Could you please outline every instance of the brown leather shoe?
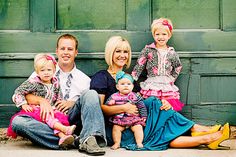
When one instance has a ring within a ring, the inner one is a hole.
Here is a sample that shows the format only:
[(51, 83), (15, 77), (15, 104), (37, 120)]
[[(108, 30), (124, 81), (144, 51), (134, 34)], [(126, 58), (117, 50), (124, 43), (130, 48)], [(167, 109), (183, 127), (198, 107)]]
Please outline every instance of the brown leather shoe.
[(80, 143), (79, 150), (81, 152), (85, 152), (89, 155), (96, 156), (103, 155), (105, 154), (105, 150), (98, 145), (95, 137), (93, 136), (91, 136), (86, 139), (88, 140), (85, 140), (81, 145)]

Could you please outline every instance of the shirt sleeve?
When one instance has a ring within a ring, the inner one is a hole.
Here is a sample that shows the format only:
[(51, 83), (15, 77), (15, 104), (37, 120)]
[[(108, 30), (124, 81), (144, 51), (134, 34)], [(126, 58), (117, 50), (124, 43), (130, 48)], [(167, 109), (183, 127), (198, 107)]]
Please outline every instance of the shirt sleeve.
[(179, 56), (174, 50), (172, 60), (171, 59), (172, 64), (172, 68), (173, 66), (171, 73), (172, 77), (174, 78), (173, 82), (177, 79), (182, 69), (182, 64), (179, 58)]
[(106, 95), (108, 87), (107, 78), (102, 72), (99, 72), (94, 75), (93, 76), (91, 79), (90, 85), (90, 89), (96, 90), (98, 94), (102, 94)]
[(146, 66), (147, 60), (147, 56), (148, 50), (149, 49), (145, 48), (141, 51), (141, 53), (137, 60), (136, 64), (133, 69), (131, 74), (133, 77), (135, 81), (137, 81), (142, 72)]
[(35, 91), (36, 91), (37, 85), (36, 87), (36, 83), (29, 80), (27, 80), (21, 84), (15, 91), (13, 96), (12, 97), (13, 102), (16, 104), (16, 107), (20, 107), (25, 104), (27, 104), (26, 97), (25, 97), (26, 95)]
[(147, 110), (145, 105), (143, 101), (143, 99), (140, 95), (136, 94), (137, 98), (138, 101), (137, 101), (136, 105), (139, 111), (140, 116), (143, 118), (147, 118)]
[(144, 118), (148, 117), (147, 116), (147, 109), (142, 99), (141, 101), (140, 101), (136, 104), (138, 108), (140, 116)]

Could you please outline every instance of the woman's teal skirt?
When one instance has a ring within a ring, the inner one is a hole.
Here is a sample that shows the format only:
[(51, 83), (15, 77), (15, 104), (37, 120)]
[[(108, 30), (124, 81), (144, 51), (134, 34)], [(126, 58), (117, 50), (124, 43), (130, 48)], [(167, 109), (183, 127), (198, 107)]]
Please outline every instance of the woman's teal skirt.
[[(126, 129), (122, 134), (122, 138), (121, 147), (131, 150), (164, 150), (168, 149), (169, 144), (171, 141), (187, 132), (194, 125), (193, 121), (189, 120), (179, 113), (173, 110), (167, 110), (169, 111), (161, 110), (160, 109), (161, 104), (160, 100), (155, 97), (149, 97), (148, 99), (144, 100), (144, 102), (147, 108), (148, 113), (148, 117), (146, 122), (146, 126), (144, 129), (144, 138), (143, 143), (144, 147), (140, 149), (141, 148), (137, 148), (137, 147), (133, 133), (130, 129)], [(112, 139), (112, 126), (110, 125), (106, 125), (106, 131), (108, 144), (111, 145), (113, 144)]]

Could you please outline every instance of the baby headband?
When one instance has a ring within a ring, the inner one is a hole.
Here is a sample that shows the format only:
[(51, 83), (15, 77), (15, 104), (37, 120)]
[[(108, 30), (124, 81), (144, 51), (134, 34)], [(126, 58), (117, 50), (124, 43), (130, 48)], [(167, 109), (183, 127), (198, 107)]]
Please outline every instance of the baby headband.
[(168, 20), (164, 20), (160, 22), (159, 21), (155, 23), (157, 24), (160, 23), (163, 25), (168, 27), (171, 33), (173, 28), (171, 24), (169, 24)]
[(39, 61), (41, 59), (46, 58), (46, 60), (51, 60), (55, 66), (57, 63), (54, 56), (46, 54), (41, 57), (36, 60)]
[(129, 74), (128, 74), (123, 71), (119, 71), (118, 73), (117, 71), (116, 78), (116, 82), (117, 84), (119, 80), (123, 78), (127, 78), (128, 79), (133, 83), (134, 81), (133, 77)]

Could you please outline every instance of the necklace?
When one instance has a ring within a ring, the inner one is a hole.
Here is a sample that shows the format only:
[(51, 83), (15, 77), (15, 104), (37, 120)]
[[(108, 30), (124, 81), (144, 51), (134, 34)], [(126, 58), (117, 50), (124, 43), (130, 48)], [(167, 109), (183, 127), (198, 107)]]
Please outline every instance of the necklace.
[(115, 79), (116, 75), (117, 72), (112, 70), (111, 66), (110, 68), (109, 66), (108, 71), (113, 78)]
[(116, 76), (116, 72), (108, 70), (108, 71), (113, 78), (117, 77)]

